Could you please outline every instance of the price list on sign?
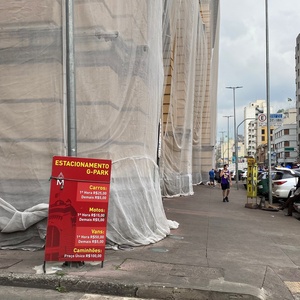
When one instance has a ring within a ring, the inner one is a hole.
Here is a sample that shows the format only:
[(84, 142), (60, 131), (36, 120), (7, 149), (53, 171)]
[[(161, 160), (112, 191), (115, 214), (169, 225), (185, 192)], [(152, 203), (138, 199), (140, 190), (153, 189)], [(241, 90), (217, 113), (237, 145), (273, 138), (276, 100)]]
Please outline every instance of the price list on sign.
[(52, 169), (50, 198), (45, 253), (45, 261), (104, 261), (109, 194), (110, 190), (111, 160), (105, 160), (91, 159), (68, 157), (54, 157)]

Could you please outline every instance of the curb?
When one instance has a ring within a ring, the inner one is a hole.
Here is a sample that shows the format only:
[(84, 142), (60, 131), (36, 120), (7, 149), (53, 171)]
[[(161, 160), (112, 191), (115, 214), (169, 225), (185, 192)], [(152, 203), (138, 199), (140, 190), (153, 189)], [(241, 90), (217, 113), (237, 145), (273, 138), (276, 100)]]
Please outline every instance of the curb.
[(74, 276), (48, 275), (47, 276), (41, 275), (15, 274), (12, 273), (8, 274), (0, 274), (0, 285), (9, 286), (34, 288), (56, 290), (61, 293), (74, 292), (78, 292), (116, 296), (162, 300), (166, 299), (179, 300), (200, 300), (204, 299), (227, 300), (239, 299), (250, 300), (261, 300), (261, 298), (256, 296), (244, 293), (238, 293), (223, 291), (218, 291), (199, 289), (169, 287), (140, 285), (129, 285), (116, 282), (106, 282), (95, 279), (86, 280)]

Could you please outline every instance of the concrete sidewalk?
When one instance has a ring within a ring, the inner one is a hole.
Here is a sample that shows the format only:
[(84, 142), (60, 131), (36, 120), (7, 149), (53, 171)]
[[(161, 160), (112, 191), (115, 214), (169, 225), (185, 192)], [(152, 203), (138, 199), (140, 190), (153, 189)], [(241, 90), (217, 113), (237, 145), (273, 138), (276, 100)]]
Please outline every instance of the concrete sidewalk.
[(294, 217), (286, 217), (282, 211), (276, 212), (245, 208), (246, 200), (246, 189), (241, 185), (238, 191), (233, 185), (228, 203), (222, 203), (221, 188), (201, 185), (194, 188), (195, 192), (194, 196), (165, 199), (163, 201), (168, 219), (177, 221), (181, 224), (169, 237), (156, 244), (124, 250), (106, 250), (104, 266), (86, 263), (83, 267), (62, 267), (61, 263), (47, 263), (47, 273), (43, 274), (42, 270), (44, 251), (33, 252), (5, 250), (0, 250), (0, 284), (33, 287), (48, 288), (71, 291), (108, 294), (129, 297), (161, 299), (279, 299), (300, 299), (300, 222)]

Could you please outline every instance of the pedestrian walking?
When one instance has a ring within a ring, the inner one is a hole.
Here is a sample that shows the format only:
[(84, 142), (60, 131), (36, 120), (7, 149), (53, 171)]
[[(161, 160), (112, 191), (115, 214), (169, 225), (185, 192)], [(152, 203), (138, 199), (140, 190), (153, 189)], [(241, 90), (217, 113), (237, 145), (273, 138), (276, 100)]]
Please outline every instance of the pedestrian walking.
[(215, 181), (217, 182), (217, 186), (220, 186), (221, 182), (221, 178), (220, 175), (221, 169), (217, 169), (219, 170), (215, 170)]
[(209, 172), (209, 182), (211, 186), (215, 187), (215, 170), (213, 169), (212, 168)]
[(230, 192), (231, 180), (231, 175), (227, 164), (225, 164), (223, 170), (222, 169), (220, 174), (221, 180), (221, 185), (223, 200), (223, 202), (229, 202), (228, 196)]

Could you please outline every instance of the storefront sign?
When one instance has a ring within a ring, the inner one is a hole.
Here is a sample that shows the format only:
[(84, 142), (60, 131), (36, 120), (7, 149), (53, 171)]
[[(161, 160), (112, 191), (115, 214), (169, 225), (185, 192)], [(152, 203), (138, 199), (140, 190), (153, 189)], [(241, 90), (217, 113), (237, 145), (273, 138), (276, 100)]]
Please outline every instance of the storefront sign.
[(58, 156), (53, 157), (48, 220), (45, 253), (45, 261), (104, 261), (104, 257), (106, 238), (106, 232), (111, 173), (111, 161), (95, 159)]

